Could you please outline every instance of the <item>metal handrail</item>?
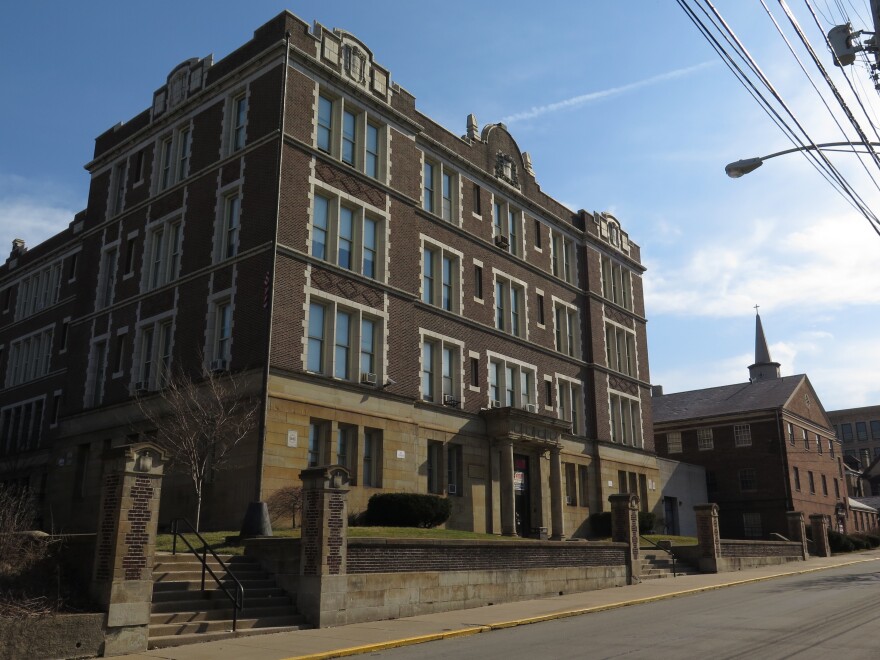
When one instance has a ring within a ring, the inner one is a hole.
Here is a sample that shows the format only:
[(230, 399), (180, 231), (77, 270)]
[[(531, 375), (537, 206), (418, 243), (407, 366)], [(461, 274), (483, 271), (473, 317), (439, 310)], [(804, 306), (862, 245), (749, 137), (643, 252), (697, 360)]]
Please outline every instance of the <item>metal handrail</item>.
[(640, 538), (645, 541), (652, 546), (657, 549), (667, 553), (672, 559), (673, 577), (677, 577), (676, 566), (676, 557), (671, 547), (665, 548), (652, 541), (643, 535), (640, 535)]
[[(232, 631), (236, 632), (238, 613), (244, 606), (244, 589), (242, 585), (215, 551), (209, 547), (206, 541), (186, 518), (173, 519), (171, 524), (172, 544), (172, 554), (176, 556), (177, 537), (179, 536), (189, 549), (192, 554), (202, 563), (201, 592), (205, 591), (206, 572), (210, 574), (220, 589), (233, 604), (233, 620)], [(207, 563), (207, 557), (208, 551), (225, 571), (228, 578), (231, 578), (235, 585), (235, 595), (233, 596)], [(179, 523), (183, 523), (189, 528), (189, 532), (195, 535), (202, 544), (201, 555), (190, 543), (179, 529)]]

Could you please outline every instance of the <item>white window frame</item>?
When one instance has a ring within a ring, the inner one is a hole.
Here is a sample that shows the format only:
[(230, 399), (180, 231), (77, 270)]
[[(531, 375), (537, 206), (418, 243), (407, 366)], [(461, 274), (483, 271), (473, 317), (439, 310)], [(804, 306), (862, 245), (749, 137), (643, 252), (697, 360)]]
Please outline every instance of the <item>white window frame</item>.
[(625, 309), (633, 311), (632, 273), (630, 270), (607, 255), (601, 255), (602, 293), (604, 298)]
[[(143, 320), (138, 324), (135, 339), (135, 352), (132, 373), (132, 390), (137, 392), (139, 383), (148, 391), (154, 391), (160, 389), (166, 385), (171, 375), (176, 329), (176, 317), (172, 314), (164, 314)], [(169, 335), (165, 336), (162, 331), (167, 328)], [(149, 357), (149, 372), (147, 368), (147, 357)], [(162, 360), (167, 356), (167, 364)]]
[(556, 229), (551, 227), (551, 271), (554, 276), (570, 284), (574, 284), (577, 270), (576, 265), (576, 259), (574, 247), (575, 243), (572, 238)]
[(633, 330), (605, 319), (605, 328), (606, 361), (609, 369), (638, 379), (638, 366), (636, 334)]
[(113, 305), (115, 298), (115, 292), (117, 280), (119, 256), (119, 241), (107, 245), (102, 249), (100, 267), (98, 281), (98, 287), (95, 298), (96, 310), (104, 309)]
[[(307, 290), (305, 329), (303, 339), (303, 371), (350, 382), (361, 383), (365, 375), (361, 371), (362, 336), (363, 322), (366, 318), (373, 322), (373, 350), (372, 357), (375, 371), (370, 373), (374, 375), (377, 384), (382, 382), (382, 375), (386, 372), (385, 359), (386, 353), (385, 342), (387, 323), (387, 316), (383, 311), (375, 309), (319, 291)], [(324, 308), (324, 320), (322, 328), (321, 369), (317, 371), (309, 369), (309, 351), (311, 304), (319, 305)], [(347, 378), (336, 376), (337, 316), (340, 311), (349, 314), (351, 318), (348, 345)]]
[(585, 419), (584, 390), (583, 383), (577, 379), (557, 373), (554, 374), (556, 389), (556, 406), (558, 419), (572, 422), (572, 435), (585, 435)]
[[(384, 183), (387, 175), (387, 126), (361, 107), (346, 97), (323, 87), (316, 89), (314, 123), (314, 145), (316, 149), (353, 168), (371, 178)], [(319, 146), (319, 138), (322, 127), (319, 123), (322, 97), (331, 103), (331, 115), (328, 130), (328, 149)], [(354, 117), (353, 156), (351, 162), (343, 159), (344, 153), (343, 146), (346, 141), (343, 132), (346, 112)], [(370, 173), (369, 158), (373, 154), (368, 147), (368, 127), (375, 129), (377, 146), (375, 175)]]
[[(229, 120), (226, 138), (227, 143), (226, 152), (230, 156), (244, 149), (247, 143), (247, 131), (249, 111), (249, 90), (244, 90), (239, 90), (230, 97), (227, 107)], [(243, 121), (239, 121), (239, 111), (243, 104), (244, 114)]]
[(523, 259), (525, 254), (524, 243), (525, 225), (524, 221), (525, 215), (522, 209), (512, 204), (505, 199), (493, 193), (492, 200), (492, 218), (493, 240), (500, 235), (508, 240), (508, 253)]
[[(423, 152), (422, 157), (422, 209), (456, 226), (461, 226), (461, 177), (456, 170), (442, 161)], [(428, 185), (428, 166), (430, 166), (432, 179)]]
[(713, 428), (701, 428), (697, 430), (697, 446), (699, 451), (710, 451), (714, 449), (714, 445)]
[(752, 444), (752, 440), (750, 426), (749, 424), (738, 424), (734, 426), (734, 447), (750, 447)]
[(53, 349), (55, 323), (53, 323), (10, 341), (5, 383), (8, 388), (47, 376), (51, 368), (51, 360)]
[(666, 436), (667, 442), (667, 454), (682, 453), (682, 436), (681, 432), (676, 431), (672, 432), (667, 432)]
[(110, 185), (107, 206), (107, 217), (108, 219), (121, 213), (125, 208), (125, 198), (128, 169), (128, 162), (126, 157), (114, 164), (111, 170)]
[[(528, 284), (503, 272), (493, 268), (493, 309), (495, 328), (506, 334), (528, 340), (529, 334), (528, 311)], [(516, 294), (516, 304), (519, 310), (516, 323), (514, 323), (513, 307), (514, 305), (513, 298)]]
[[(419, 401), (457, 407), (463, 406), (465, 402), (464, 369), (465, 350), (464, 342), (423, 328), (419, 328), (420, 342), (420, 362)], [(424, 347), (427, 343), (433, 346), (431, 364), (426, 365), (424, 361), (425, 354)], [(444, 351), (450, 351), (449, 370), (448, 376), (444, 369)], [(424, 375), (429, 374), (431, 389), (431, 397), (426, 393)]]
[(153, 290), (177, 279), (180, 274), (184, 231), (184, 225), (182, 217), (178, 214), (173, 214), (150, 224), (146, 229), (147, 240), (144, 242), (145, 256), (144, 260), (148, 267), (143, 269), (142, 278), (142, 291)]
[[(538, 371), (535, 365), (495, 352), (487, 351), (487, 387), (488, 407), (509, 407), (520, 408), (537, 412), (537, 391)], [(526, 388), (522, 387), (524, 374), (526, 378)], [(513, 382), (508, 382), (508, 376), (512, 377)], [(492, 377), (497, 374), (497, 381)], [(510, 397), (511, 403), (507, 402)]]
[[(236, 258), (240, 251), (241, 226), (243, 195), (239, 184), (235, 183), (221, 191), (218, 195), (216, 233), (215, 263)], [(233, 208), (233, 199), (237, 201)]]
[(642, 433), (641, 402), (638, 398), (619, 392), (609, 391), (609, 417), (612, 436), (612, 441), (618, 444), (640, 448), (644, 446), (644, 438)]
[[(58, 260), (23, 277), (18, 283), (15, 312), (15, 321), (20, 320), (57, 304), (60, 298), (60, 292), (63, 264), (62, 260)], [(3, 291), (11, 291), (11, 286)]]
[[(339, 191), (315, 187), (313, 191), (310, 217), (308, 246), (310, 255), (314, 258), (334, 265), (372, 280), (384, 282), (386, 270), (386, 243), (387, 213), (356, 198)], [(352, 234), (349, 239), (340, 235), (340, 220), (344, 209), (352, 213)], [(342, 240), (351, 241), (350, 267), (339, 263), (339, 247)], [(326, 228), (318, 226), (318, 209), (322, 205), (317, 198), (325, 200), (327, 204)], [(369, 246), (366, 229), (369, 223), (375, 223), (375, 242), (373, 248)], [(324, 255), (317, 254), (317, 232), (325, 232)], [(373, 275), (369, 274), (366, 264), (365, 254), (373, 252)]]
[[(582, 354), (581, 345), (581, 323), (579, 311), (576, 306), (563, 301), (552, 295), (555, 350), (579, 360)], [(561, 322), (565, 327), (560, 327)]]
[[(420, 234), (421, 256), (420, 300), (425, 303), (456, 314), (462, 313), (463, 284), (463, 275), (462, 271), (464, 259), (463, 253), (423, 234)], [(451, 264), (450, 271), (450, 277), (448, 283), (444, 269), (444, 262), (447, 258)], [(444, 290), (449, 287), (449, 305), (444, 305)], [(426, 255), (430, 255), (430, 284), (426, 259)]]

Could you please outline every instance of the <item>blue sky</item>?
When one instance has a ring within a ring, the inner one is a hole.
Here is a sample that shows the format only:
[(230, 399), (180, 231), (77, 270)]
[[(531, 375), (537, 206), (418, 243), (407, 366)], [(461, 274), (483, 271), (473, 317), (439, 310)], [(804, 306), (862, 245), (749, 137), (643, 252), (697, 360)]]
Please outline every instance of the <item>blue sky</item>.
[[(82, 166), (90, 160), (96, 135), (148, 107), (153, 92), (177, 63), (194, 56), (223, 57), (250, 37), (254, 29), (286, 8), (306, 20), (349, 30), (367, 44), (399, 84), (415, 95), (419, 109), (457, 134), (465, 133), (466, 115), (475, 113), (480, 125), (504, 120), (522, 148), (530, 153), (541, 188), (574, 209), (613, 212), (641, 248), (645, 264), (651, 380), (670, 392), (745, 381), (753, 355), (755, 303), (759, 305), (773, 358), (782, 363), (783, 374), (808, 373), (826, 410), (880, 403), (880, 381), (872, 371), (880, 362), (880, 343), (877, 338), (880, 273), (876, 260), (880, 238), (798, 155), (770, 160), (761, 170), (736, 181), (723, 175), (726, 162), (788, 148), (789, 144), (737, 82), (673, 1), (484, 3), (449, 1), (441, 4), (396, 0), (315, 2), (229, 1), (124, 3), (104, 0), (74, 3), (48, 0), (7, 5), (0, 26), (0, 69), (6, 102), (0, 104), (0, 250), (19, 235), (32, 245), (64, 227), (86, 203), (88, 176)], [(721, 0), (716, 4), (819, 141), (841, 139), (808, 88), (758, 2)], [(839, 164), (849, 176), (859, 177), (854, 156), (843, 155)], [(879, 211), (878, 191), (865, 185), (860, 192)], [(866, 0), (852, 0), (857, 15), (867, 16)], [(819, 2), (819, 10), (831, 15), (828, 2)]]

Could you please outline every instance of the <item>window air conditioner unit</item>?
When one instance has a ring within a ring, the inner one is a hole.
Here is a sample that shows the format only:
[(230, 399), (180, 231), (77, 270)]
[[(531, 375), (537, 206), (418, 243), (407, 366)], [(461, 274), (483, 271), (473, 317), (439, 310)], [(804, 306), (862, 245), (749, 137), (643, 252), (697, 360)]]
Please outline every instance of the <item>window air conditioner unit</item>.
[(211, 361), (210, 366), (210, 370), (213, 372), (223, 372), (228, 371), (228, 361), (224, 359), (216, 359)]
[(532, 413), (536, 413), (537, 412), (537, 408), (536, 404), (532, 404), (530, 403), (523, 406), (523, 409), (527, 411)]
[(575, 504), (574, 497), (569, 495), (567, 495), (566, 498), (566, 504), (569, 505), (573, 505)]
[(377, 374), (369, 372), (362, 372), (360, 378), (360, 382), (363, 384), (372, 385), (376, 385), (378, 381)]
[(503, 235), (496, 235), (494, 238), (495, 245), (504, 249), (509, 249), (509, 245), (510, 246), (508, 237)]
[(490, 404), (491, 409), (492, 408), (500, 408), (501, 406), (501, 402), (497, 400), (492, 400)]
[(456, 407), (460, 406), (460, 400), (456, 399), (453, 394), (444, 394), (443, 399), (443, 404), (447, 406)]
[(457, 488), (456, 484), (448, 484), (447, 493), (450, 495), (455, 495), (457, 492)]

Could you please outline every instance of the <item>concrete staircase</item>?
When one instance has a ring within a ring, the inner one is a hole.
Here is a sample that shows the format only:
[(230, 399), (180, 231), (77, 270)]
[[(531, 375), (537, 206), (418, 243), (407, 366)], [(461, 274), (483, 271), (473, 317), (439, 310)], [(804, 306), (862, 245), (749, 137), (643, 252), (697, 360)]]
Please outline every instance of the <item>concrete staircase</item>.
[[(149, 629), (149, 648), (154, 649), (242, 636), (295, 630), (309, 627), (298, 613), (290, 596), (277, 585), (271, 574), (264, 571), (258, 562), (248, 557), (227, 555), (220, 557), (231, 572), (242, 584), (244, 591), (244, 610), (240, 610), (235, 633), (232, 632), (233, 605), (210, 575), (206, 574), (205, 592), (201, 592), (201, 562), (190, 554), (157, 553), (154, 574), (153, 596)], [(208, 564), (234, 596), (234, 584), (216, 561), (209, 557)]]
[[(642, 549), (640, 554), (641, 570), (641, 581), (656, 579), (670, 578), (674, 577), (672, 560), (671, 556), (664, 552), (653, 549), (648, 550)], [(700, 573), (696, 569), (680, 560), (676, 560), (675, 567), (675, 573), (677, 576), (688, 575), (697, 575)]]

